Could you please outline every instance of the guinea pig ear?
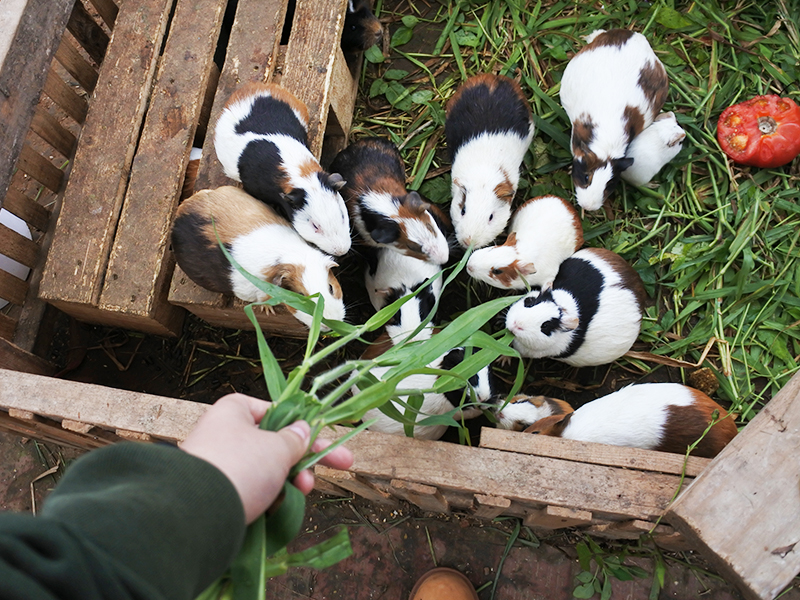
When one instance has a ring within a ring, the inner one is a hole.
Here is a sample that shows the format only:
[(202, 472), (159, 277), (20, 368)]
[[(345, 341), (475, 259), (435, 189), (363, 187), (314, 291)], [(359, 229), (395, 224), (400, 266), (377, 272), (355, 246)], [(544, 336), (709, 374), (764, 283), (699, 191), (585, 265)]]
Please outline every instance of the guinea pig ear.
[(624, 157), (619, 159), (612, 159), (612, 167), (615, 173), (623, 172), (634, 164), (634, 157)]
[(410, 191), (401, 202), (410, 211), (415, 214), (421, 214), (430, 208), (430, 204), (423, 200), (421, 196), (415, 191)]
[(570, 317), (568, 316), (561, 319), (560, 330), (563, 331), (572, 331), (576, 329), (579, 325), (579, 319), (576, 317)]
[(518, 263), (516, 267), (517, 270), (520, 275), (525, 276), (531, 275), (536, 273), (537, 269), (533, 263), (527, 262), (529, 263)]
[(280, 196), (284, 205), (288, 207), (292, 211), (301, 208), (305, 203), (305, 192), (300, 189), (294, 189), (287, 193), (281, 193)]
[(328, 183), (334, 191), (340, 191), (347, 183), (339, 173), (331, 173), (328, 178)]
[(396, 241), (400, 236), (400, 228), (398, 224), (393, 221), (387, 220), (382, 220), (369, 232), (370, 236), (376, 243), (383, 244), (390, 244)]
[(511, 232), (508, 236), (506, 240), (503, 245), (506, 246), (515, 246), (517, 242), (517, 239), (516, 232)]

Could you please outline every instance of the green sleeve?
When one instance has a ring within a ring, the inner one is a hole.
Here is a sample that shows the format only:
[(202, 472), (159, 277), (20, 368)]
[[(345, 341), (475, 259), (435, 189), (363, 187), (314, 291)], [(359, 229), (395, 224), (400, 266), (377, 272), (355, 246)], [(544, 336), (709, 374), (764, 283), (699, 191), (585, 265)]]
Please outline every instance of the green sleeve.
[(0, 597), (4, 599), (52, 599), (193, 599), (224, 572), (240, 548), (245, 530), (244, 510), (234, 487), (221, 471), (205, 461), (168, 446), (122, 442), (84, 455), (72, 465), (45, 503), (40, 516), (7, 513), (0, 515)]

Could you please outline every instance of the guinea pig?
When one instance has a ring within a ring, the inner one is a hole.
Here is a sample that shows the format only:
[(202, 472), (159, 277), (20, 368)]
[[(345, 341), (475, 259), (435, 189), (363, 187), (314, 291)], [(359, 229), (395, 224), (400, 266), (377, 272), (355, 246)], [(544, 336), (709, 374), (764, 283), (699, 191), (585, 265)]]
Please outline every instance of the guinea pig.
[(571, 204), (555, 196), (543, 196), (529, 200), (516, 210), (512, 219), (509, 234), (504, 244), (477, 250), (472, 254), (467, 264), (467, 270), (470, 275), (495, 287), (506, 289), (544, 288), (552, 285), (561, 263), (579, 249), (583, 244), (583, 229), (578, 214)]
[[(253, 198), (238, 188), (227, 186), (212, 190), (201, 190), (180, 205), (171, 232), (172, 247), (178, 264), (188, 277), (200, 286), (215, 292), (234, 295), (247, 302), (261, 302), (270, 297), (257, 288), (235, 269), (222, 253), (216, 236), (244, 270), (263, 280), (304, 295), (319, 293), (324, 300), (323, 317), (333, 320), (344, 320), (345, 312), (341, 288), (331, 269), (337, 265), (329, 256), (305, 242), (288, 222), (263, 203)], [(313, 322), (311, 315), (286, 307), (296, 318), (308, 326)]]
[(651, 124), (662, 108), (667, 96), (668, 82), (666, 71), (643, 35), (624, 29), (614, 29), (609, 31), (597, 30), (586, 38), (589, 43), (570, 60), (563, 75), (560, 90), (560, 101), (572, 124), (571, 144), (573, 157), (572, 174), (578, 204), (586, 210), (598, 210), (614, 189), (620, 173), (632, 165), (636, 160), (627, 154), (628, 146), (635, 137)]
[(534, 125), (529, 104), (518, 83), (503, 76), (486, 73), (468, 78), (447, 103), (446, 111), (445, 134), (451, 158), (452, 198), (450, 213), (458, 242), (465, 248), (471, 245), (478, 248), (488, 245), (505, 229), (511, 214), (511, 205), (518, 187), (520, 166), (534, 136)]
[(363, 51), (382, 41), (383, 33), (382, 25), (372, 12), (369, 0), (348, 0), (347, 10), (343, 27), (341, 42), (342, 51), (349, 53)]
[(571, 413), (545, 417), (527, 428), (526, 432), (561, 437), (568, 439), (684, 454), (689, 446), (698, 440), (712, 421), (714, 412), (718, 412), (717, 421), (690, 454), (713, 459), (738, 433), (733, 417), (704, 393), (689, 387), (673, 383), (648, 383), (630, 385), (616, 392), (587, 403)]
[(633, 186), (640, 186), (647, 183), (669, 162), (680, 152), (686, 133), (678, 124), (673, 112), (659, 114), (650, 126), (645, 129), (633, 139), (628, 148), (626, 156), (634, 159), (633, 164), (621, 173), (621, 178)]
[(513, 346), (523, 356), (533, 358), (551, 357), (576, 367), (600, 365), (612, 362), (627, 352), (638, 337), (646, 294), (639, 275), (618, 255), (608, 250), (599, 248), (587, 248), (577, 252), (563, 262), (556, 277), (552, 288), (540, 291), (533, 291), (511, 306), (506, 316), (506, 326), (515, 336)]
[[(421, 421), (427, 416), (440, 415), (454, 410), (460, 405), (464, 389), (444, 393), (424, 392), (423, 402), (414, 421)], [(403, 424), (385, 415), (376, 408), (366, 412), (362, 420), (378, 419), (369, 428), (370, 430), (397, 435), (404, 435)], [(490, 399), (493, 392), (489, 365), (468, 380), (475, 391), (477, 401), (484, 403)], [(405, 378), (397, 386), (398, 390), (429, 390), (436, 384), (437, 376), (432, 374), (416, 374)], [(451, 369), (464, 359), (464, 348), (454, 348), (430, 364), (431, 368)], [(414, 438), (432, 440), (439, 439), (447, 429), (447, 425), (415, 425), (413, 433)], [(468, 408), (455, 413), (454, 419), (468, 419), (479, 415), (481, 411), (477, 408)], [(388, 371), (390, 367), (376, 367), (370, 371), (379, 379)], [(391, 402), (403, 414), (406, 408), (397, 402)], [(469, 394), (464, 399), (470, 401)]]
[[(370, 300), (376, 311), (406, 295), (419, 291), (415, 297), (407, 301), (385, 326), (387, 332), (395, 344), (414, 331), (431, 312), (441, 294), (442, 278), (435, 279), (428, 287), (424, 285), (427, 280), (437, 274), (442, 269), (433, 263), (405, 255), (388, 248), (377, 248), (374, 265), (370, 265), (365, 272), (365, 283)], [(434, 327), (430, 324), (421, 330), (414, 339), (428, 339)]]
[(202, 156), (202, 148), (197, 147), (193, 147), (190, 152), (190, 159), (187, 165), (183, 184), (180, 199), (182, 201), (193, 195), (199, 167), (200, 160)]
[(506, 403), (505, 397), (496, 398), (494, 412), (498, 422), (496, 427), (518, 431), (525, 431), (528, 427), (542, 419), (551, 416), (564, 415), (574, 410), (570, 404), (563, 400), (542, 396), (530, 396), (522, 394), (518, 394)]
[(387, 247), (417, 259), (428, 260), (436, 264), (444, 264), (449, 258), (449, 248), (446, 237), (449, 224), (447, 217), (435, 206), (423, 200), (416, 191), (408, 192), (405, 186), (405, 175), (402, 158), (396, 146), (386, 139), (373, 137), (358, 140), (340, 152), (331, 164), (331, 168), (342, 175), (348, 181), (342, 189), (356, 230), (367, 245), (378, 247)]
[(335, 256), (344, 255), (350, 248), (350, 226), (346, 208), (339, 191), (345, 183), (339, 174), (325, 172), (308, 148), (307, 135), (309, 117), (306, 106), (289, 92), (277, 84), (248, 83), (233, 93), (226, 103), (215, 127), (214, 148), (227, 176), (241, 183), (246, 192), (269, 205), (290, 221), (302, 238), (326, 252)]

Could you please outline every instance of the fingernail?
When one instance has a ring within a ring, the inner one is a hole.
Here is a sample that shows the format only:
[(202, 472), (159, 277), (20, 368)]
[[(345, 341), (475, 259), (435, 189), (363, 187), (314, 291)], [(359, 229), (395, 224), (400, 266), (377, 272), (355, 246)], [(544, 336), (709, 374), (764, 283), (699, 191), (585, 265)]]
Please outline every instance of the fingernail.
[(310, 426), (304, 421), (298, 421), (285, 428), (292, 431), (298, 435), (305, 444), (309, 443), (310, 437)]

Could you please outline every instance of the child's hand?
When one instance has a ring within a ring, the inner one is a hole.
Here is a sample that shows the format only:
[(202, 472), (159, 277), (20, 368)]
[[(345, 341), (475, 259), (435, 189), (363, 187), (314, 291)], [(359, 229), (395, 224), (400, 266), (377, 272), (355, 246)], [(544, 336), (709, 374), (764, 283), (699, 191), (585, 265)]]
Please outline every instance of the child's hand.
[[(243, 503), (247, 524), (251, 523), (271, 505), (280, 493), (290, 469), (305, 455), (308, 448), (310, 430), (307, 422), (298, 421), (277, 432), (259, 430), (258, 424), (270, 406), (268, 402), (240, 394), (232, 394), (220, 398), (200, 419), (181, 446), (183, 450), (216, 466), (231, 480)], [(353, 464), (352, 452), (340, 446), (320, 462), (336, 469), (347, 469)], [(298, 475), (293, 482), (305, 495), (312, 490), (314, 482), (313, 474), (307, 470)], [(312, 449), (315, 453), (330, 444), (329, 440), (317, 439)]]

